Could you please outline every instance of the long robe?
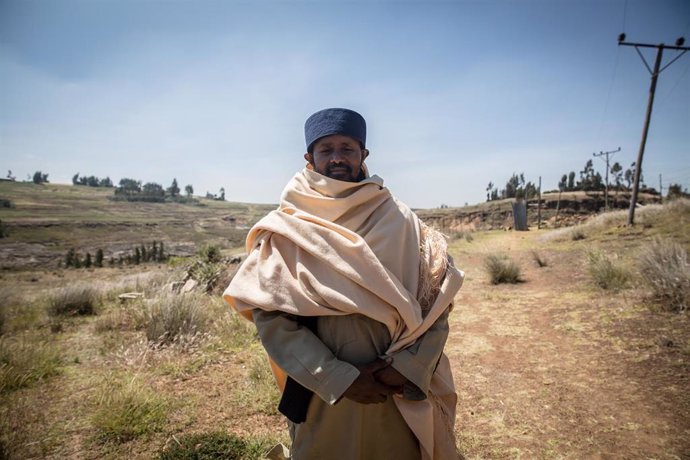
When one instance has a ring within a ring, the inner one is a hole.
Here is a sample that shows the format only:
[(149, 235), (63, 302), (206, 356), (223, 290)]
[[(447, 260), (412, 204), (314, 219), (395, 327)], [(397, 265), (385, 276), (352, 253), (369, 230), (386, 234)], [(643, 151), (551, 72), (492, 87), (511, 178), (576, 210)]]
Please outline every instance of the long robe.
[[(402, 458), (447, 459), (455, 456), (453, 429), (456, 398), (448, 361), (442, 351), (447, 333), (447, 310), (461, 284), (463, 275), (451, 265), (447, 266), (431, 302), (420, 302), (420, 267), (425, 267), (421, 222), (406, 206), (394, 199), (376, 175), (358, 183), (336, 181), (306, 168), (294, 177), (284, 191), (279, 209), (262, 219), (250, 232), (247, 239), (248, 256), (223, 297), (240, 312), (249, 317), (254, 310), (256, 324), (280, 385), (286, 373), (317, 395), (309, 406), (307, 421), (294, 427), (293, 452), (295, 459), (325, 458)], [(359, 374), (355, 366), (383, 356), (392, 356), (394, 367), (411, 381), (402, 397), (394, 396), (381, 405), (363, 405), (342, 398), (343, 393)], [(314, 334), (294, 322), (294, 316), (318, 316), (318, 330)]]

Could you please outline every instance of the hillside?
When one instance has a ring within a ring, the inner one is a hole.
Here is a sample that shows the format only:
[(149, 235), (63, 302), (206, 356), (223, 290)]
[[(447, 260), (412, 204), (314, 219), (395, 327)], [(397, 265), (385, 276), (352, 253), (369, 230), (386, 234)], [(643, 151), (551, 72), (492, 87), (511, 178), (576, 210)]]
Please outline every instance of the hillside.
[(141, 244), (149, 244), (153, 241), (163, 241), (168, 253), (174, 255), (189, 255), (195, 253), (195, 248), (205, 243), (212, 243), (229, 250), (240, 249), (249, 227), (276, 206), (227, 202), (198, 198), (199, 204), (125, 202), (108, 200), (113, 193), (113, 189), (51, 184), (37, 185), (30, 183), (9, 182), (3, 181), (0, 185), (0, 199), (9, 200), (12, 206), (0, 208), (0, 219), (7, 229), (8, 236), (0, 240), (0, 269), (28, 266), (55, 267), (68, 249), (73, 248), (82, 255), (89, 252), (93, 255), (99, 247), (103, 250), (106, 258), (118, 256)]
[[(199, 204), (127, 202), (110, 200), (114, 189), (52, 184), (37, 185), (32, 183), (0, 181), (0, 199), (10, 201), (11, 207), (0, 208), (0, 219), (7, 229), (8, 237), (0, 239), (0, 270), (27, 267), (55, 268), (71, 247), (83, 256), (87, 252), (94, 254), (99, 247), (104, 251), (105, 259), (116, 258), (132, 250), (134, 246), (161, 240), (170, 255), (189, 256), (204, 243), (214, 243), (228, 252), (241, 252), (244, 239), (249, 227), (277, 205), (237, 203), (198, 198)], [(457, 208), (415, 210), (423, 220), (447, 233), (512, 228), (513, 222), (511, 200), (495, 201)], [(603, 193), (568, 192), (562, 194), (559, 202), (557, 193), (544, 194), (542, 204), (542, 225), (547, 228), (573, 225), (604, 209)], [(528, 205), (528, 219), (530, 226), (537, 226), (537, 200), (529, 200)], [(623, 194), (617, 196), (611, 195), (612, 208), (628, 208), (628, 198)], [(640, 204), (657, 203), (658, 196), (640, 194)]]

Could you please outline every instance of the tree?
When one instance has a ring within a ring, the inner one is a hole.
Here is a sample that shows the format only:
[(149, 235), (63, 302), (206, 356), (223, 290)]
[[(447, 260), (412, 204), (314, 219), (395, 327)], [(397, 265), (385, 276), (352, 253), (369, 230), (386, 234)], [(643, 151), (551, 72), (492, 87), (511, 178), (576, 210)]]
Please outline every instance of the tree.
[(48, 183), (48, 174), (44, 174), (40, 171), (36, 171), (33, 176), (33, 183), (38, 184)]
[(616, 162), (611, 166), (610, 171), (611, 175), (612, 174), (614, 181), (616, 185), (616, 195), (622, 183), (623, 179), (623, 169), (620, 163)]
[(100, 180), (99, 182), (99, 186), (102, 187), (106, 187), (108, 188), (113, 187), (113, 184), (110, 178), (108, 177), (105, 178)]
[(119, 187), (115, 191), (115, 195), (133, 196), (141, 192), (141, 181), (137, 181), (133, 179), (127, 178), (122, 178), (119, 182)]
[(166, 257), (167, 257), (164, 252), (164, 245), (163, 241), (160, 241), (159, 244), (157, 261), (160, 262), (165, 261)]
[(688, 197), (688, 195), (687, 190), (683, 191), (681, 185), (676, 183), (673, 183), (669, 185), (667, 194), (667, 198), (670, 199), (675, 199), (684, 197)]
[(163, 188), (160, 184), (150, 182), (143, 185), (142, 190), (142, 194), (149, 198), (158, 198), (163, 199), (165, 195), (165, 192)]
[(141, 260), (141, 254), (138, 246), (135, 249), (134, 262), (136, 265), (140, 264)]
[(493, 190), (494, 186), (493, 182), (490, 181), (487, 186), (486, 190), (487, 194), (487, 201), (491, 201), (491, 191)]
[(65, 256), (64, 264), (66, 268), (67, 268), (71, 267), (75, 265), (76, 251), (72, 248), (67, 251), (67, 252)]
[(559, 193), (560, 192), (566, 191), (567, 187), (568, 176), (565, 174), (564, 174), (558, 184)]
[(7, 179), (11, 181), (15, 181), (16, 179), (16, 177), (12, 175), (12, 171), (10, 170), (8, 170)]
[(99, 179), (92, 175), (86, 179), (86, 185), (93, 187), (98, 187), (99, 185)]
[(575, 190), (575, 172), (573, 171), (571, 171), (568, 175), (567, 189), (568, 191), (572, 191)]
[(223, 187), (221, 187), (220, 190), (219, 197), (217, 199), (220, 201), (225, 201), (225, 191)]
[(141, 255), (141, 258), (143, 262), (148, 262), (149, 260), (149, 254), (147, 254), (146, 248), (144, 244), (142, 242), (140, 251)]
[(194, 190), (191, 184), (185, 186), (185, 191), (187, 195), (188, 198), (191, 198), (194, 192)]
[(79, 173), (77, 173), (72, 177), (72, 181), (73, 185), (79, 185)]
[(90, 253), (88, 252), (87, 251), (84, 263), (84, 267), (86, 268), (90, 268), (92, 264), (92, 257)]
[[(103, 266), (103, 261), (104, 255), (103, 250), (99, 248), (96, 253), (94, 263), (95, 267), (99, 267), (99, 268)], [(112, 262), (112, 257), (111, 260)]]
[(174, 178), (172, 183), (170, 187), (167, 190), (168, 194), (173, 198), (178, 196), (180, 192), (176, 178)]

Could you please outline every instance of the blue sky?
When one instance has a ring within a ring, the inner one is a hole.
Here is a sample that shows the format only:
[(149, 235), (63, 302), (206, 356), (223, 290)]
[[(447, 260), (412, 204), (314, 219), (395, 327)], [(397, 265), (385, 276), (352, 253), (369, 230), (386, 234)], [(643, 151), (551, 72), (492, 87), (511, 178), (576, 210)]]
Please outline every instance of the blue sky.
[[(611, 158), (628, 167), (637, 155), (651, 77), (633, 48), (617, 46), (617, 35), (624, 31), (630, 41), (671, 44), (683, 34), (690, 43), (690, 4), (687, 0), (377, 1), (64, 1), (0, 1), (0, 167), (22, 179), (40, 169), (54, 182), (69, 183), (75, 172), (118, 180), (124, 176), (168, 186), (175, 177), (180, 185), (193, 184), (196, 194), (215, 193), (223, 186), (230, 201), (276, 203), (286, 181), (304, 165), (303, 122), (311, 113), (326, 107), (348, 107), (361, 112), (368, 121), (369, 170), (382, 176), (394, 194), (413, 207), (458, 206), (484, 201), (489, 180), (500, 186), (516, 171), (535, 183), (541, 175), (544, 189), (555, 189), (562, 173), (581, 170), (593, 152), (622, 149)], [(674, 181), (690, 188), (690, 52), (661, 73), (643, 167), (645, 182), (656, 187), (661, 173), (665, 186)], [(595, 167), (604, 175), (604, 162), (595, 158)], [(652, 66), (654, 49), (644, 54)], [(677, 54), (667, 50), (664, 63)]]

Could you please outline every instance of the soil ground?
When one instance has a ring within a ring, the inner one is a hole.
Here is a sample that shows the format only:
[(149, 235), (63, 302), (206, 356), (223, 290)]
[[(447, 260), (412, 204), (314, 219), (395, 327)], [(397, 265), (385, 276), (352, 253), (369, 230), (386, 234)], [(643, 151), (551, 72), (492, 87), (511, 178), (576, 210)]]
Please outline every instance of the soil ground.
[[(606, 459), (690, 459), (690, 325), (687, 313), (671, 312), (652, 302), (634, 275), (631, 287), (614, 293), (594, 286), (587, 272), (587, 252), (596, 249), (619, 257), (623, 263), (632, 264), (641, 247), (659, 232), (690, 246), (690, 218), (687, 207), (666, 226), (649, 223), (630, 229), (608, 225), (596, 230), (588, 229), (586, 238), (574, 242), (565, 232), (537, 230), (526, 232), (475, 232), (471, 240), (455, 239), (449, 247), (457, 266), (466, 272), (465, 283), (456, 299), (446, 351), (450, 359), (459, 396), (456, 425), (458, 448), (467, 459), (483, 458)], [(100, 319), (122, 307), (112, 304), (98, 317), (65, 319), (58, 332), (50, 333), (50, 322), (39, 313), (10, 311), (3, 340), (35, 336), (63, 354), (63, 371), (59, 375), (0, 396), (0, 433), (11, 458), (155, 458), (162, 448), (185, 434), (221, 430), (247, 438), (272, 442), (288, 440), (285, 423), (272, 406), (272, 390), (262, 390), (265, 365), (262, 352), (254, 337), (250, 343), (230, 345), (211, 342), (184, 350), (151, 350), (143, 340), (143, 332), (126, 326), (103, 332), (96, 327)], [(135, 374), (143, 383), (171, 401), (164, 428), (154, 433), (118, 443), (100, 441), (91, 418), (104, 378), (112, 373)], [(86, 280), (94, 284), (113, 282), (152, 271), (161, 279), (180, 275), (172, 267), (154, 266), (118, 269), (6, 272), (0, 278), (0, 289), (20, 293), (28, 305), (38, 305), (53, 289)], [(486, 254), (505, 253), (521, 267), (523, 282), (509, 285), (491, 285), (483, 267)], [(536, 261), (537, 256), (547, 264), (541, 268)]]

